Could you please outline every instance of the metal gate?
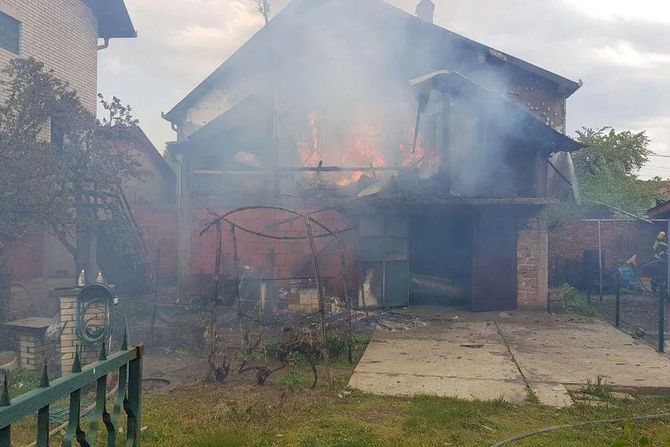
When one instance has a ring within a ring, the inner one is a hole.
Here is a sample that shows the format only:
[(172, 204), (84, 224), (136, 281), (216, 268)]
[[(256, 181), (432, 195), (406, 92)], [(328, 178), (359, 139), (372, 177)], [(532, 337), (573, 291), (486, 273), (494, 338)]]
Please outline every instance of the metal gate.
[[(142, 359), (144, 349), (141, 345), (128, 350), (125, 340), (121, 350), (107, 357), (103, 344), (99, 361), (82, 369), (78, 354), (76, 355), (71, 374), (50, 383), (45, 367), (42, 376), (40, 388), (10, 400), (8, 383), (10, 379), (9, 374), (5, 373), (0, 399), (0, 447), (12, 447), (11, 434), (12, 425), (20, 420), (33, 414), (37, 414), (36, 447), (45, 447), (49, 445), (49, 438), (55, 430), (51, 430), (50, 419), (51, 407), (62, 398), (69, 397), (69, 402), (67, 410), (68, 420), (64, 425), (65, 433), (63, 446), (70, 447), (75, 442), (81, 445), (95, 446), (100, 423), (104, 425), (106, 432), (106, 446), (111, 447), (116, 445), (116, 439), (122, 414), (125, 413), (126, 431), (126, 447), (140, 447), (142, 387)], [(83, 414), (82, 405), (83, 389), (91, 384), (95, 384), (95, 405), (93, 411), (87, 416)], [(118, 373), (115, 399), (110, 412), (107, 407), (108, 377), (114, 373)], [(88, 423), (88, 431), (84, 430), (84, 416)]]

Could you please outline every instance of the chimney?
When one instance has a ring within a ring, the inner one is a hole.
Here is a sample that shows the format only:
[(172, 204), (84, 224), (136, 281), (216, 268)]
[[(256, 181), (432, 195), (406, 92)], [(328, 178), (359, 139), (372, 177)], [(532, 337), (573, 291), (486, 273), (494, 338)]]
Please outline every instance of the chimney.
[(430, 23), (434, 23), (434, 18), (435, 4), (430, 0), (421, 0), (418, 4), (416, 8), (416, 16), (421, 20)]

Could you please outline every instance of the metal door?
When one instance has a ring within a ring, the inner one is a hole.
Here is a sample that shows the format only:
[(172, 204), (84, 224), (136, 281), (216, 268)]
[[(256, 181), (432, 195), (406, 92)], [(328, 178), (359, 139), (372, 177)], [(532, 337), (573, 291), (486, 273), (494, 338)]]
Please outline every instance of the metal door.
[(473, 311), (490, 311), (513, 310), (517, 308), (517, 253), (518, 219), (511, 217), (491, 217), (484, 215), (477, 219), (474, 227), (473, 244), (474, 253), (473, 266), (473, 295), (471, 307)]

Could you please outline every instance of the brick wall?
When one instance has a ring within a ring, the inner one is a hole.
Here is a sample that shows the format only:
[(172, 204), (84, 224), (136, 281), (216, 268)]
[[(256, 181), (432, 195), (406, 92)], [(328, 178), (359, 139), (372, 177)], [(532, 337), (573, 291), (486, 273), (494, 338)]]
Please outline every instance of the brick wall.
[[(307, 241), (280, 241), (263, 238), (237, 230), (238, 250), (241, 264), (252, 267), (263, 272), (265, 276), (278, 278), (313, 276), (313, 268), (311, 251)], [(202, 236), (198, 235), (212, 218), (208, 210), (201, 209), (193, 212), (190, 261), (191, 276), (208, 275), (214, 272), (217, 248), (217, 231), (213, 229)], [(306, 237), (305, 223), (301, 219), (284, 224), (277, 228), (267, 229), (268, 224), (280, 222), (292, 216), (285, 213), (272, 210), (253, 210), (240, 213), (231, 218), (235, 223), (253, 230), (285, 237)], [(315, 247), (320, 254), (319, 260), (322, 277), (331, 277), (336, 279), (329, 281), (334, 291), (339, 292), (341, 285), (341, 251), (332, 238), (317, 238)], [(223, 248), (222, 273), (232, 278), (234, 246), (230, 225), (223, 224)], [(356, 232), (349, 232), (343, 237), (347, 245), (346, 256), (348, 271), (349, 287), (355, 286), (356, 271), (355, 266), (357, 247)], [(314, 216), (321, 222), (332, 230), (348, 228), (350, 224), (339, 212), (331, 211)], [(314, 225), (314, 234), (324, 234), (323, 230)], [(224, 214), (224, 210), (215, 210), (219, 214)]]
[(546, 310), (548, 295), (548, 235), (546, 218), (542, 215), (520, 220), (517, 244), (517, 258), (518, 266), (517, 271), (518, 305), (521, 310)]
[(177, 274), (177, 243), (178, 239), (177, 218), (176, 208), (172, 207), (164, 208), (133, 208), (133, 212), (137, 223), (141, 230), (147, 249), (150, 263), (155, 260), (159, 247), (161, 251), (160, 256), (159, 276), (163, 278), (169, 277), (174, 278)]
[(96, 111), (97, 77), (97, 20), (90, 8), (86, 6), (82, 0), (0, 0), (0, 10), (21, 22), (20, 52), (18, 55), (0, 48), (0, 68), (4, 67), (11, 59), (18, 57), (33, 57), (45, 63), (47, 67), (54, 70), (56, 76), (68, 82), (77, 91), (84, 106), (92, 112)]
[[(576, 284), (582, 279), (582, 272), (581, 268), (585, 251), (597, 252), (599, 246), (598, 239), (598, 223), (590, 221), (586, 222), (580, 220), (567, 223), (558, 228), (552, 230), (549, 237), (549, 248), (550, 272), (552, 285), (557, 285), (565, 282)], [(634, 255), (638, 256), (640, 267), (653, 259), (652, 247), (657, 234), (663, 227), (642, 222), (628, 221), (602, 221), (601, 226), (601, 235), (603, 263), (604, 272), (611, 272), (628, 259)]]

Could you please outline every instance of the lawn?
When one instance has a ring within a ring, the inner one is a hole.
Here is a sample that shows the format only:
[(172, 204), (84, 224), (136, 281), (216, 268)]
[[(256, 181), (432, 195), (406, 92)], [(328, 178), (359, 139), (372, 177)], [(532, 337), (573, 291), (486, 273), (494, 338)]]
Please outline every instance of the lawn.
[[(275, 374), (265, 386), (255, 386), (253, 374), (240, 375), (234, 372), (225, 384), (202, 383), (203, 372), (192, 370), (192, 378), (183, 381), (168, 393), (155, 392), (145, 395), (143, 409), (143, 446), (236, 447), (402, 447), (489, 446), (518, 434), (548, 426), (670, 412), (670, 397), (638, 397), (634, 400), (619, 400), (612, 398), (610, 390), (598, 382), (592, 384), (590, 394), (601, 397), (603, 406), (580, 404), (563, 410), (539, 405), (531, 396), (524, 404), (510, 404), (502, 401), (478, 402), (423, 396), (409, 398), (374, 396), (346, 389), (352, 369), (344, 359), (344, 350), (334, 345), (336, 380), (334, 386), (327, 386), (321, 375), (317, 389), (311, 390), (311, 371), (299, 362)], [(605, 423), (547, 433), (507, 445), (519, 447), (670, 446), (670, 417), (651, 421)], [(34, 440), (34, 420), (30, 418), (14, 426), (15, 445), (22, 447)], [(16, 373), (12, 394), (17, 395), (35, 386), (39, 375)], [(359, 359), (367, 340), (362, 338), (356, 345), (355, 358)], [(52, 445), (60, 445), (61, 437), (56, 436)], [(615, 442), (623, 437), (632, 442)], [(157, 361), (148, 357), (147, 362)]]
[[(147, 396), (144, 405), (144, 446), (245, 447), (295, 446), (302, 447), (350, 447), (395, 446), (401, 447), (488, 446), (514, 435), (545, 426), (593, 420), (620, 418), (636, 415), (670, 412), (670, 397), (640, 398), (634, 401), (611, 401), (604, 407), (578, 405), (568, 409), (556, 409), (529, 402), (519, 405), (502, 402), (472, 402), (432, 397), (397, 398), (373, 396), (347, 390), (343, 387), (310, 389), (303, 388), (292, 372), (288, 378), (262, 387), (247, 385), (195, 385), (181, 388), (169, 394)], [(626, 436), (635, 442), (626, 445), (637, 446), (641, 437), (654, 438), (654, 446), (670, 446), (670, 418), (644, 423), (636, 423), (624, 429), (624, 423), (598, 425), (541, 435), (510, 445), (519, 446), (589, 446), (611, 446), (619, 437)]]

